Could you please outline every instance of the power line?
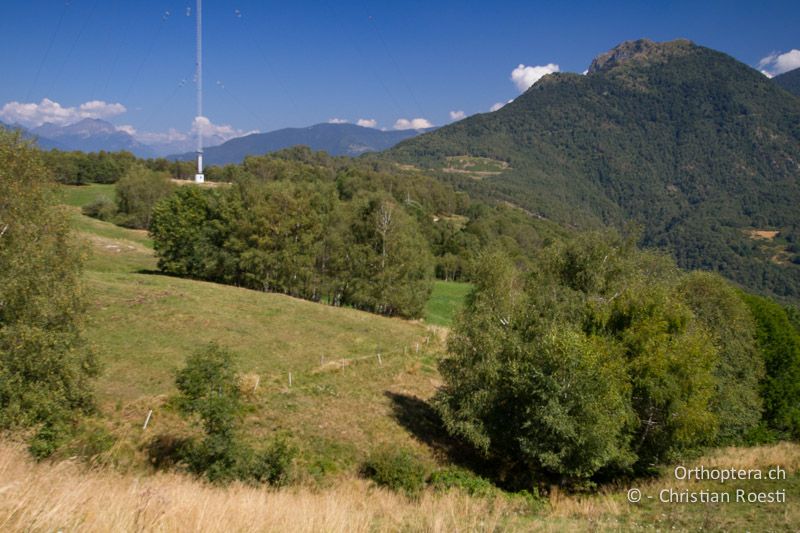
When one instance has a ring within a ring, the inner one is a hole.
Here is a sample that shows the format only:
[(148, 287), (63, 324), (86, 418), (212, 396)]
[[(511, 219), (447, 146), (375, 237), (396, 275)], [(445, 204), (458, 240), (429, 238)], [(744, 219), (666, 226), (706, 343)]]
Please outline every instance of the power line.
[(245, 32), (253, 47), (257, 49), (262, 59), (287, 99), (290, 102), (296, 113), (299, 113), (299, 107), (284, 83), (282, 77), (278, 74), (260, 42), (256, 39), (251, 31), (247, 22), (241, 10), (235, 8), (234, 14), (237, 19), (240, 20)]
[(331, 18), (335, 20), (340, 30), (340, 34), (347, 37), (351, 45), (362, 59), (362, 63), (367, 66), (372, 75), (383, 89), (396, 109), (400, 116), (406, 115), (401, 105), (382, 78), (375, 69), (371, 62), (366, 57), (362, 50), (350, 36), (350, 34), (342, 25), (333, 6), (329, 3), (325, 2), (326, 7), (332, 15)]
[(95, 0), (90, 8), (88, 16), (84, 17), (84, 22), (81, 26), (79, 31), (72, 43), (65, 58), (60, 65), (56, 75), (53, 80), (49, 89), (48, 93), (53, 94), (63, 72), (65, 65), (69, 62), (78, 42), (79, 42), (93, 16), (99, 0)]
[(108, 76), (102, 90), (102, 93), (105, 94), (107, 90), (111, 80), (114, 72), (118, 63), (127, 39), (128, 34), (132, 25), (130, 24), (125, 24), (125, 31), (121, 40), (120, 40), (118, 48), (112, 63), (111, 67), (108, 72)]
[(35, 75), (33, 83), (28, 92), (25, 99), (26, 101), (30, 101), (31, 96), (38, 82), (41, 72), (53, 46), (56, 37), (60, 30), (66, 13), (70, 6), (71, 2), (68, 0), (65, 2), (55, 30), (51, 36), (49, 43), (46, 49), (45, 53), (40, 62)]
[(388, 57), (400, 76), (401, 80), (405, 86), (416, 106), (420, 116), (426, 116), (415, 94), (407, 80), (390, 50), (372, 15), (371, 16), (367, 8), (367, 13), (369, 24), (378, 37)]
[(169, 19), (171, 13), (167, 10), (162, 14), (160, 22), (155, 32), (155, 36), (150, 41), (150, 45), (144, 57), (138, 66), (134, 76), (124, 96), (123, 101), (127, 101), (129, 96), (137, 81), (144, 66), (149, 59), (160, 37), (167, 20)]

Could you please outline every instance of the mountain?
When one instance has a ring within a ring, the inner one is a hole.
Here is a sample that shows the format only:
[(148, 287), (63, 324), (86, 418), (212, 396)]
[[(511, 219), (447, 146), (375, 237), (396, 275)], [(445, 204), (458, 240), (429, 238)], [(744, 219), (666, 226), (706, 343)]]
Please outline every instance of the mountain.
[(683, 267), (715, 270), (750, 288), (788, 300), (800, 300), (800, 99), (790, 96), (762, 74), (724, 54), (684, 40), (663, 43), (643, 40), (626, 42), (594, 59), (586, 75), (558, 73), (545, 76), (512, 102), (496, 112), (477, 115), (401, 143), (379, 157), (430, 169), (443, 179), (477, 195), (515, 204), (538, 216), (577, 227), (624, 226), (631, 221), (643, 227), (643, 244), (670, 250)]
[(772, 80), (786, 90), (797, 96), (800, 96), (800, 68), (775, 76)]
[(129, 151), (140, 157), (154, 157), (153, 149), (135, 140), (132, 136), (125, 132), (117, 130), (115, 126), (102, 120), (86, 118), (76, 123), (64, 126), (47, 123), (31, 130), (30, 133), (40, 138), (39, 145), (46, 149), (45, 143), (54, 142), (63, 149), (70, 150), (78, 150), (86, 152), (109, 151)]
[(66, 150), (65, 146), (58, 142), (50, 139), (44, 138), (33, 133), (24, 127), (18, 124), (10, 125), (0, 121), (0, 127), (9, 130), (18, 130), (22, 133), (23, 138), (33, 140), (40, 149), (47, 150), (55, 149)]
[[(415, 130), (386, 131), (349, 124), (338, 124), (324, 123), (304, 128), (287, 128), (265, 133), (253, 134), (229, 140), (223, 144), (205, 149), (204, 158), (208, 165), (222, 165), (232, 163), (240, 163), (247, 155), (261, 155), (297, 145), (305, 145), (314, 150), (323, 150), (332, 155), (347, 155), (354, 156), (369, 152), (381, 151), (391, 147), (403, 140), (418, 135), (421, 131)], [(194, 151), (178, 155), (170, 156), (169, 159), (192, 160), (195, 156)]]

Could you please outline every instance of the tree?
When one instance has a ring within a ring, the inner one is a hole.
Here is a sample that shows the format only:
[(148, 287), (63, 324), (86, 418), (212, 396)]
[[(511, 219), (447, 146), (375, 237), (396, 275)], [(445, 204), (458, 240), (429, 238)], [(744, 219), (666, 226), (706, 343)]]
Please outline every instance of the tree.
[[(439, 365), (445, 384), (437, 397), (436, 405), (450, 433), (464, 439), (483, 453), (503, 464), (503, 477), (517, 476), (505, 482), (528, 485), (538, 473), (554, 475), (564, 483), (582, 481), (608, 465), (626, 466), (633, 462), (626, 434), (633, 421), (625, 375), (625, 362), (618, 350), (586, 335), (566, 322), (557, 321), (536, 325), (538, 320), (527, 300), (524, 280), (503, 253), (489, 252), (481, 257), (477, 286), (448, 341), (450, 356)], [(532, 326), (538, 331), (535, 335), (529, 331)]]
[(781, 435), (800, 439), (800, 336), (785, 309), (778, 304), (762, 297), (750, 295), (742, 295), (751, 312), (756, 324), (756, 342), (764, 362), (766, 373), (761, 383), (761, 393), (764, 403), (764, 412), (763, 419), (767, 427)]
[(235, 475), (238, 448), (236, 438), (236, 431), (242, 412), (239, 387), (232, 354), (216, 345), (210, 345), (187, 358), (186, 366), (178, 372), (175, 381), (180, 394), (177, 399), (178, 407), (183, 413), (199, 417), (205, 436), (201, 443), (188, 452), (190, 466), (198, 473), (206, 473), (212, 481)]
[(158, 267), (163, 271), (174, 275), (205, 278), (205, 270), (203, 266), (206, 260), (203, 256), (204, 248), (204, 229), (208, 222), (212, 193), (195, 186), (184, 186), (177, 189), (174, 193), (155, 204), (151, 217), (149, 229), (158, 258)]
[(717, 389), (712, 408), (719, 421), (719, 442), (726, 444), (739, 443), (757, 426), (761, 419), (763, 404), (760, 394), (760, 384), (765, 374), (764, 361), (756, 346), (754, 320), (747, 306), (733, 287), (717, 274), (696, 271), (686, 275), (681, 283), (681, 290), (686, 301), (695, 315), (711, 334), (713, 343), (719, 354), (719, 362), (715, 371)]
[(621, 472), (632, 466), (638, 469), (666, 460), (675, 452), (714, 441), (718, 419), (710, 409), (717, 385), (715, 373), (718, 352), (704, 323), (696, 318), (678, 290), (681, 277), (673, 262), (664, 256), (637, 250), (632, 242), (611, 234), (591, 233), (564, 243), (555, 243), (543, 250), (529, 273), (522, 273), (502, 251), (478, 258), (475, 289), (448, 339), (448, 355), (439, 365), (445, 384), (435, 401), (447, 429), (511, 471), (524, 471), (529, 482), (538, 475), (557, 476), (562, 482), (581, 483), (602, 471)]
[(340, 251), (345, 257), (346, 271), (341, 275), (341, 279), (348, 282), (348, 287), (341, 302), (382, 314), (418, 317), (422, 312), (432, 289), (433, 263), (429, 249), (420, 232), (416, 221), (391, 200), (380, 195), (364, 195), (349, 205), (344, 248)]
[(16, 133), (0, 132), (0, 427), (6, 428), (34, 426), (40, 429), (30, 448), (37, 455), (48, 455), (65, 438), (75, 417), (93, 409), (93, 399), (89, 381), (97, 372), (97, 365), (82, 336), (84, 301), (80, 279), (82, 258), (80, 250), (72, 240), (68, 215), (56, 206), (47, 173), (38, 151)]
[(153, 209), (157, 202), (172, 193), (176, 187), (170, 180), (166, 173), (151, 171), (141, 164), (134, 164), (117, 183), (116, 190), (116, 198), (119, 223), (126, 226), (141, 229), (147, 229), (150, 223)]
[(282, 437), (272, 439), (261, 450), (254, 450), (241, 440), (240, 431), (241, 420), (244, 408), (233, 354), (217, 345), (211, 344), (188, 357), (184, 368), (177, 372), (175, 383), (179, 391), (176, 404), (184, 414), (198, 418), (205, 435), (201, 442), (188, 441), (179, 452), (195, 473), (205, 475), (210, 481), (229, 481), (235, 479), (280, 485), (288, 481), (296, 450)]

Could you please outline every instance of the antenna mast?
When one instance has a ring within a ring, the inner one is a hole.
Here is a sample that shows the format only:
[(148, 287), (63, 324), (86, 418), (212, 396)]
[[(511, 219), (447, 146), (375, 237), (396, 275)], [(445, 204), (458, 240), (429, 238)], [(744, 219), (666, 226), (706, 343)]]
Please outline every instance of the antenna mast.
[(203, 153), (202, 120), (203, 114), (202, 105), (203, 101), (202, 64), (202, 0), (197, 0), (196, 9), (196, 73), (197, 95), (197, 115), (195, 119), (195, 126), (197, 129), (197, 173), (195, 176), (195, 183), (204, 183), (203, 164)]

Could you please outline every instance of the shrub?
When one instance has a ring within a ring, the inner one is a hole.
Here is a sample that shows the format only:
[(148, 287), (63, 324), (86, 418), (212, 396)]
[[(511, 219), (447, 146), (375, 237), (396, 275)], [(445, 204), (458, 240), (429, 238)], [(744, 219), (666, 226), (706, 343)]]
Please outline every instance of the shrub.
[(287, 484), (291, 477), (292, 464), (297, 452), (296, 448), (291, 445), (285, 438), (278, 437), (262, 451), (255, 453), (246, 473), (242, 473), (244, 478), (248, 478), (260, 483), (266, 483), (275, 486), (282, 486)]
[(397, 492), (402, 492), (411, 497), (417, 496), (424, 488), (427, 475), (427, 468), (417, 457), (405, 450), (396, 450), (385, 448), (372, 453), (362, 466), (362, 474), (376, 483)]
[(176, 186), (170, 181), (168, 174), (149, 170), (141, 164), (133, 164), (116, 184), (116, 201), (118, 214), (117, 221), (122, 225), (139, 229), (147, 229), (150, 223), (154, 206), (162, 199), (166, 197), (175, 190)]
[[(502, 252), (490, 252), (477, 263), (475, 289), (448, 339), (449, 356), (439, 363), (444, 384), (434, 402), (448, 432), (482, 452), (485, 457), (497, 463), (506, 486), (524, 488), (544, 478), (575, 488), (589, 486), (594, 475), (618, 475), (670, 459), (676, 453), (715, 441), (718, 419), (712, 409), (717, 383), (718, 352), (707, 324), (697, 319), (680, 289), (681, 275), (669, 257), (637, 250), (633, 242), (611, 234), (593, 233), (566, 243), (555, 243), (542, 251), (531, 272), (523, 274)], [(739, 427), (752, 427), (752, 419)], [(723, 374), (733, 380), (734, 371)]]
[(431, 474), (429, 481), (430, 485), (436, 490), (445, 491), (452, 489), (459, 489), (471, 495), (482, 497), (493, 496), (499, 492), (497, 488), (488, 480), (462, 468), (452, 467), (436, 471)]
[(794, 316), (780, 305), (765, 298), (751, 295), (742, 295), (756, 322), (756, 342), (766, 369), (766, 374), (760, 385), (764, 404), (763, 420), (769, 428), (786, 437), (800, 438), (800, 334), (792, 321)]
[(117, 207), (114, 201), (106, 196), (99, 196), (96, 200), (82, 207), (82, 213), (87, 216), (105, 221), (111, 221), (117, 214)]
[(177, 398), (177, 406), (184, 414), (197, 416), (205, 435), (201, 440), (181, 440), (166, 436), (162, 436), (152, 441), (148, 450), (151, 461), (155, 466), (166, 466), (179, 462), (185, 463), (193, 473), (207, 477), (210, 481), (221, 482), (236, 480), (282, 485), (289, 481), (292, 463), (297, 450), (284, 438), (277, 438), (261, 451), (255, 451), (240, 439), (239, 426), (244, 407), (241, 401), (240, 381), (235, 368), (233, 354), (216, 345), (212, 344), (187, 358), (186, 366), (177, 373), (176, 384), (180, 394)]

